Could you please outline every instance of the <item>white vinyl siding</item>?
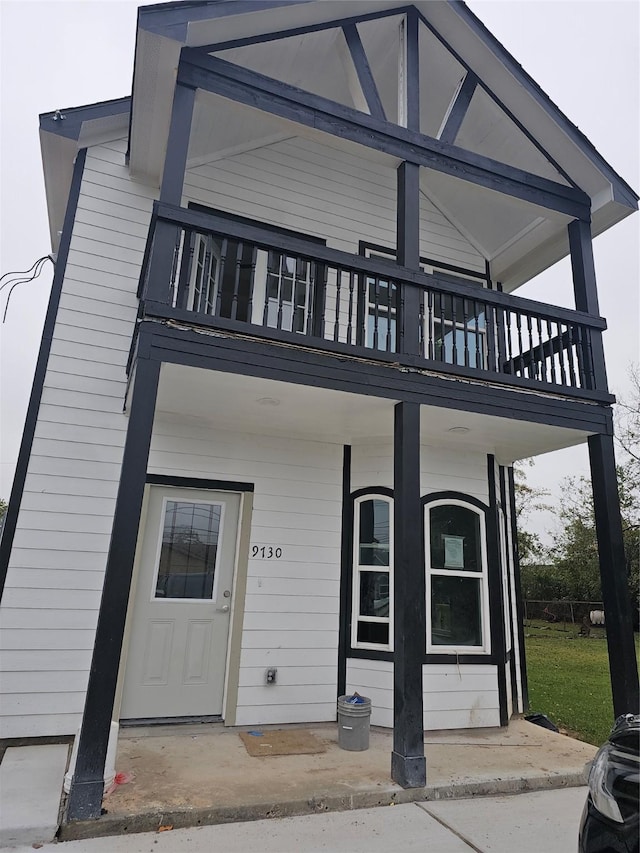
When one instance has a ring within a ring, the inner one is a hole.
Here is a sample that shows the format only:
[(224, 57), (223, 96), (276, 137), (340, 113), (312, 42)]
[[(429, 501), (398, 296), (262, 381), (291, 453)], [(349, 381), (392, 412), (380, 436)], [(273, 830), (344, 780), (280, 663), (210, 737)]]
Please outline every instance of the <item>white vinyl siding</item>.
[(130, 181), (124, 162), (125, 140), (91, 148), (87, 156), (58, 314), (3, 600), (0, 639), (0, 676), (3, 691), (1, 737), (71, 734), (77, 727), (83, 707), (127, 423), (122, 411), (126, 384), (125, 367), (137, 311), (136, 290), (154, 191)]
[[(421, 494), (425, 495), (440, 491), (456, 491), (473, 497), (488, 504), (487, 458), (485, 453), (455, 449), (424, 444), (421, 448), (420, 466), (421, 474)], [(383, 487), (393, 488), (393, 438), (384, 441), (358, 442), (352, 445), (351, 487), (353, 491)]]
[[(254, 491), (250, 544), (282, 547), (281, 559), (252, 558), (250, 549), (240, 665), (236, 724), (241, 725), (335, 720), (339, 597), (342, 466), (342, 445), (227, 431), (181, 423), (174, 418), (155, 423), (149, 466), (149, 473), (254, 483)], [(265, 668), (278, 668), (277, 684), (265, 685)]]
[[(444, 729), (473, 728), (500, 725), (496, 666), (488, 664), (473, 665), (463, 664), (423, 664), (423, 718), (425, 731)], [(356, 691), (372, 700), (371, 724), (389, 728), (393, 728), (393, 662), (349, 659), (347, 663), (347, 695)]]
[[(76, 730), (82, 710), (128, 420), (122, 411), (126, 387), (125, 369), (138, 309), (136, 293), (155, 189), (131, 180), (125, 162), (126, 140), (96, 145), (88, 151), (55, 329), (2, 607), (0, 641), (0, 676), (20, 664), (26, 676), (9, 682), (2, 704), (0, 738), (71, 734)], [(336, 666), (338, 613), (341, 448), (310, 443), (306, 465), (281, 451), (257, 460), (250, 445), (236, 437), (236, 456), (209, 457), (202, 441), (188, 444), (193, 449), (179, 454), (156, 433), (153, 462), (165, 473), (179, 472), (256, 481), (253, 541), (286, 540), (289, 559), (278, 562), (277, 573), (253, 562), (249, 571), (238, 722), (332, 719), (335, 712), (335, 680), (331, 686), (327, 670)], [(330, 246), (357, 253), (359, 240), (395, 245), (395, 171), (312, 140), (294, 138), (189, 170), (185, 183), (185, 203), (189, 200), (326, 239)], [(422, 201), (421, 252), (444, 261), (483, 270), (484, 260), (426, 200)], [(279, 667), (279, 681), (275, 691), (263, 685), (258, 671), (269, 664)], [(314, 685), (298, 683), (300, 671), (314, 660), (320, 678)], [(269, 617), (288, 607), (275, 630)], [(447, 467), (430, 463), (432, 470), (444, 475)], [(307, 517), (305, 538), (295, 537), (304, 524)]]

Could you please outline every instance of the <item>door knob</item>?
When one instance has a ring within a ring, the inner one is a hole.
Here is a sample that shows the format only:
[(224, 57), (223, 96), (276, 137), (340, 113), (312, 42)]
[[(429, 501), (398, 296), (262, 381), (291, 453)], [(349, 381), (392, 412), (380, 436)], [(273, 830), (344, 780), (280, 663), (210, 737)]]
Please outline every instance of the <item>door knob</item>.
[(225, 604), (221, 607), (217, 609), (221, 612), (229, 612), (230, 608), (231, 607), (227, 604)]

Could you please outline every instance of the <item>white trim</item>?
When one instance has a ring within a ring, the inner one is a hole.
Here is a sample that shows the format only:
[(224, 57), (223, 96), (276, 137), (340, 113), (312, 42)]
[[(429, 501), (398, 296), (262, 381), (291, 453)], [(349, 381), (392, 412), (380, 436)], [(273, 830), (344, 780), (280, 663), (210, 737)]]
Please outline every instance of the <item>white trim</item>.
[[(394, 545), (394, 499), (388, 495), (373, 490), (354, 499), (353, 526), (352, 581), (351, 630), (351, 648), (384, 651), (393, 651), (394, 583), (393, 549)], [(359, 552), (360, 546), (359, 535), (360, 505), (364, 502), (371, 500), (381, 500), (387, 502), (389, 509), (389, 566), (361, 566), (359, 562)], [(360, 614), (360, 572), (388, 572), (389, 580), (389, 617), (368, 616), (363, 618)], [(388, 644), (369, 643), (358, 641), (357, 634), (359, 621), (389, 625)]]
[[(473, 654), (485, 655), (490, 653), (489, 610), (487, 552), (486, 537), (486, 515), (484, 511), (473, 504), (460, 499), (451, 498), (435, 500), (425, 504), (423, 520), (425, 549), (426, 599), (425, 603), (426, 619), (426, 650), (428, 654), (439, 653)], [(467, 577), (480, 581), (480, 611), (482, 646), (432, 644), (431, 637), (432, 618), (431, 614), (431, 575), (450, 577)], [(481, 571), (468, 571), (453, 569), (431, 569), (431, 533), (429, 511), (436, 506), (458, 506), (473, 512), (479, 517), (481, 562)]]

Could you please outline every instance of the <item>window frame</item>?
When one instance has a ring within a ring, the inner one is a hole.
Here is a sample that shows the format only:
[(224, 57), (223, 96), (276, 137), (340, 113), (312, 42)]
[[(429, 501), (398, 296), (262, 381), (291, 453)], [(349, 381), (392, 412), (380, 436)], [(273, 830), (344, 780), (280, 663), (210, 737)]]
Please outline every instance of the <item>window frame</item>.
[[(352, 527), (352, 546), (351, 563), (352, 567), (351, 590), (351, 624), (350, 637), (352, 649), (382, 652), (393, 652), (394, 642), (394, 497), (386, 490), (371, 489), (353, 496)], [(361, 566), (359, 561), (360, 547), (360, 506), (368, 500), (381, 500), (388, 504), (389, 512), (389, 566)], [(389, 613), (388, 617), (360, 616), (360, 577), (362, 571), (368, 572), (377, 571), (388, 571), (389, 581)], [(362, 621), (375, 624), (388, 624), (388, 644), (358, 641), (358, 624)]]
[[(490, 613), (489, 606), (489, 581), (486, 519), (486, 512), (483, 507), (461, 497), (449, 497), (425, 499), (423, 515), (425, 578), (426, 654), (487, 655), (491, 655)], [(480, 626), (482, 641), (481, 646), (433, 644), (432, 639), (432, 597), (431, 593), (433, 576), (456, 577), (467, 577), (477, 580), (480, 584), (479, 602), (480, 606)], [(431, 535), (430, 510), (438, 506), (459, 506), (476, 514), (479, 519), (481, 571), (467, 571), (459, 569), (434, 569), (431, 565)]]

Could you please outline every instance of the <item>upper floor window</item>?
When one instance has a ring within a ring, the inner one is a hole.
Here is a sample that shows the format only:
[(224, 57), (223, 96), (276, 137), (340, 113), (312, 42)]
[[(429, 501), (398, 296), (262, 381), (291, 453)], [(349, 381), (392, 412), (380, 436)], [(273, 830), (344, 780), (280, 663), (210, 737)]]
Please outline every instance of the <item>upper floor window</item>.
[(443, 651), (463, 648), (468, 651), (488, 652), (487, 628), (488, 601), (484, 515), (481, 511), (460, 501), (437, 501), (425, 506), (425, 560), (427, 572), (427, 622), (428, 628), (427, 651)]
[(352, 647), (388, 650), (392, 648), (393, 578), (393, 515), (391, 498), (383, 495), (372, 494), (357, 498), (354, 507), (354, 556), (353, 589)]

